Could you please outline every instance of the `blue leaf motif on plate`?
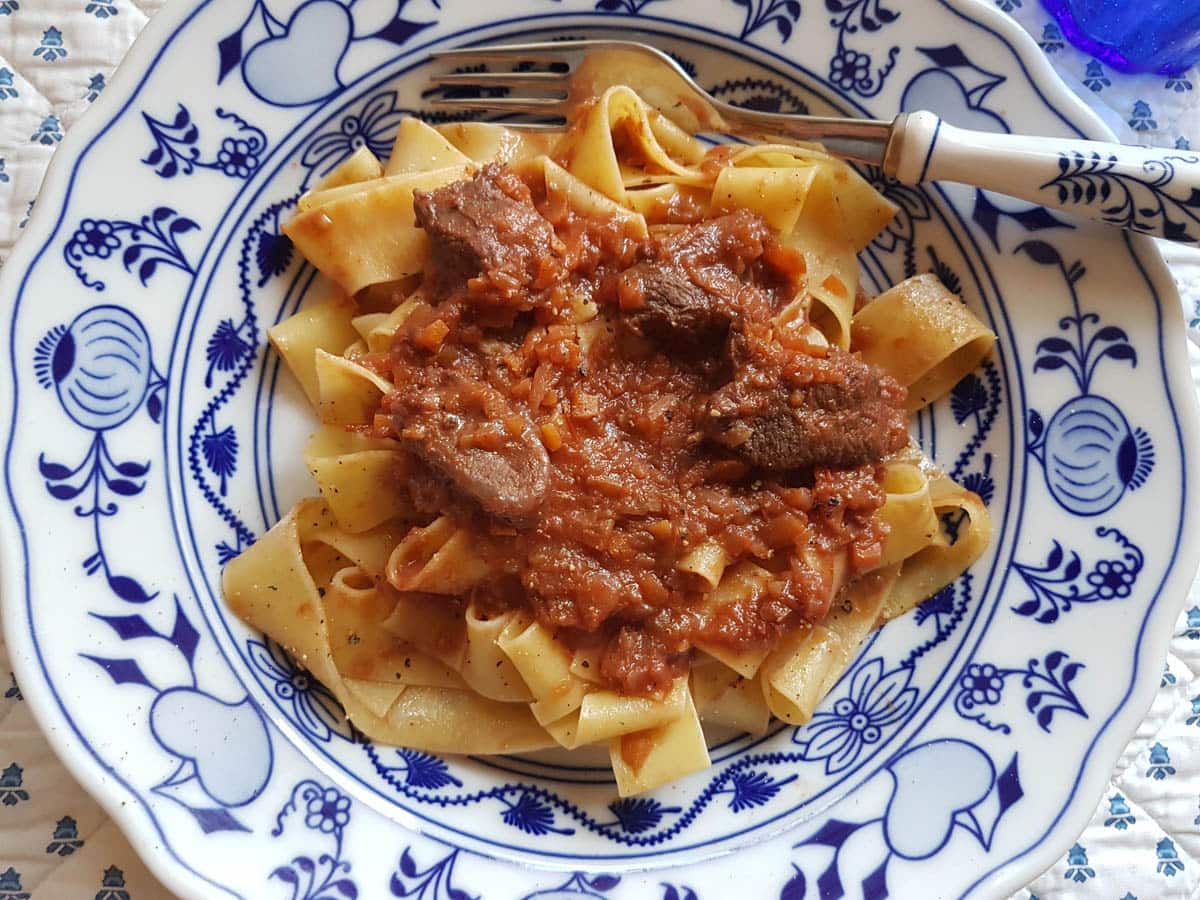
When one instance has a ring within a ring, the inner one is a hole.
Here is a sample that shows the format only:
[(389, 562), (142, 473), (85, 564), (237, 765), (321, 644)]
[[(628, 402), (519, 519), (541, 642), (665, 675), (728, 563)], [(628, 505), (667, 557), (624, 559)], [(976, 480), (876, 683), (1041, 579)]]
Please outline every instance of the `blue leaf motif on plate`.
[(1095, 532), (1099, 537), (1111, 539), (1121, 551), (1120, 556), (1100, 559), (1085, 571), (1081, 557), (1076, 551), (1065, 552), (1061, 544), (1055, 540), (1044, 564), (1039, 566), (1014, 562), (1014, 566), (1033, 596), (1012, 608), (1017, 615), (1028, 616), (1043, 624), (1056, 622), (1061, 614), (1069, 612), (1074, 604), (1118, 600), (1129, 597), (1144, 564), (1143, 552), (1118, 529), (1101, 526)]
[(621, 881), (620, 876), (604, 874), (592, 875), (576, 872), (566, 882), (551, 889), (537, 891), (522, 898), (522, 900), (570, 900), (575, 897), (596, 898), (604, 900), (604, 894), (616, 887)]
[(714, 792), (720, 794), (727, 793), (732, 795), (728, 807), (734, 814), (748, 809), (764, 805), (774, 798), (784, 786), (796, 780), (797, 774), (778, 780), (772, 778), (766, 772), (750, 770), (737, 770), (729, 778), (730, 786)]
[(145, 675), (136, 660), (130, 658), (120, 659), (114, 659), (82, 654), (83, 657), (97, 664), (107, 673), (116, 685), (135, 684), (157, 690)]
[(478, 896), (470, 894), (454, 884), (454, 868), (460, 851), (456, 850), (423, 870), (419, 868), (410, 848), (405, 848), (401, 855), (397, 870), (390, 879), (390, 891), (393, 896), (418, 900), (479, 900)]
[(653, 830), (657, 828), (665, 815), (680, 813), (680, 807), (667, 806), (652, 798), (646, 797), (631, 797), (613, 802), (608, 808), (616, 817), (615, 825), (627, 833), (634, 834)]
[(785, 42), (791, 37), (795, 23), (799, 20), (801, 13), (801, 4), (796, 0), (733, 0), (735, 4), (746, 7), (745, 19), (740, 36), (743, 40), (758, 30), (773, 24), (781, 40)]
[(963, 718), (979, 723), (990, 730), (1010, 734), (1013, 729), (1008, 724), (994, 722), (989, 716), (988, 708), (996, 707), (1001, 703), (1006, 680), (1015, 676), (1026, 690), (1025, 709), (1034, 715), (1038, 726), (1048, 734), (1057, 712), (1069, 712), (1086, 719), (1088, 715), (1071, 685), (1085, 667), (1083, 663), (1069, 660), (1069, 655), (1061, 651), (1051, 651), (1040, 661), (1032, 658), (1022, 667), (999, 667), (991, 663), (970, 663), (958, 681), (958, 691), (954, 699), (954, 708)]
[(501, 818), (504, 823), (532, 835), (543, 835), (551, 833), (572, 834), (575, 829), (554, 827), (555, 817), (553, 810), (530, 791), (525, 791), (518, 794), (515, 800), (510, 802), (504, 797), (500, 798), (506, 807), (501, 814)]
[(809, 724), (795, 730), (792, 740), (803, 747), (803, 758), (807, 760), (824, 760), (826, 774), (833, 774), (851, 767), (864, 751), (879, 743), (886, 730), (902, 721), (916, 702), (918, 690), (909, 686), (913, 672), (911, 665), (885, 672), (883, 659), (877, 657), (859, 666), (852, 677), (848, 694), (834, 701), (831, 709), (818, 710)]
[(84, 285), (103, 292), (107, 286), (104, 281), (92, 278), (84, 268), (88, 260), (106, 260), (123, 247), (121, 264), (145, 286), (162, 264), (192, 275), (194, 271), (179, 242), (180, 237), (199, 228), (199, 224), (168, 207), (160, 206), (136, 222), (127, 220), (83, 219), (63, 249), (64, 260)]
[(219, 489), (221, 496), (225, 496), (227, 491), (227, 479), (237, 471), (238, 440), (233, 426), (228, 426), (218, 431), (214, 422), (210, 422), (212, 430), (202, 439), (202, 451), (209, 470), (219, 478)]
[(205, 387), (212, 387), (213, 371), (228, 372), (234, 370), (240, 362), (254, 352), (254, 344), (243, 335), (249, 324), (245, 319), (241, 324), (235, 324), (233, 320), (228, 318), (221, 321), (206, 344), (205, 353), (209, 365), (205, 377)]
[(388, 771), (402, 771), (405, 784), (410, 786), (434, 791), (449, 786), (462, 787), (462, 782), (451, 774), (445, 761), (431, 754), (403, 748), (394, 751), (401, 762), (400, 766), (384, 768)]

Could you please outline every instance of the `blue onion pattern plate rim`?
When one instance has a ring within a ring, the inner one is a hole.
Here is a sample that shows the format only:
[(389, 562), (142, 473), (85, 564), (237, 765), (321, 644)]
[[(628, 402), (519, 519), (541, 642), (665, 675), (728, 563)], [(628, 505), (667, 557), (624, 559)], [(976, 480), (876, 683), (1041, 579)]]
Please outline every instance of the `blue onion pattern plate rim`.
[[(1195, 405), (1182, 351), (1183, 322), (1170, 277), (1148, 240), (1088, 228), (1055, 213), (960, 186), (913, 189), (863, 170), (900, 211), (862, 256), (869, 290), (927, 271), (963, 295), (1000, 336), (999, 352), (915, 422), (917, 440), (990, 506), (998, 534), (984, 561), (909, 617), (874, 634), (808, 726), (722, 740), (710, 770), (647, 796), (618, 800), (605, 772), (585, 758), (448, 758), (367, 743), (341, 720), (332, 697), (273, 645), (222, 612), (219, 567), (262, 533), (306, 487), (293, 450), (309, 425), (262, 335), (311, 291), (314, 278), (279, 229), (303, 191), (361, 145), (385, 156), (403, 114), (427, 114), (427, 51), (470, 41), (642, 31), (723, 99), (776, 111), (877, 115), (926, 107), (965, 127), (1106, 138), (1103, 128), (1053, 75), (1032, 41), (993, 8), (970, 0), (828, 0), (823, 8), (782, 0), (630, 0), (506, 0), (483, 9), (451, 0), (195, 0), (168, 6), (147, 29), (101, 99), (60, 148), (24, 237), (0, 277), (12, 378), (0, 387), (8, 404), (3, 617), (21, 688), (64, 761), (125, 829), (160, 879), (183, 896), (606, 898), (701, 900), (737, 889), (755, 896), (918, 896), (929, 882), (954, 895), (993, 896), (1021, 887), (1068, 849), (1158, 683), (1167, 636), (1196, 564), (1197, 524), (1185, 448), (1198, 442)], [(1169, 771), (1170, 748), (1160, 748), (1151, 766)], [(1087, 868), (1086, 848), (1073, 847), (1070, 865)]]

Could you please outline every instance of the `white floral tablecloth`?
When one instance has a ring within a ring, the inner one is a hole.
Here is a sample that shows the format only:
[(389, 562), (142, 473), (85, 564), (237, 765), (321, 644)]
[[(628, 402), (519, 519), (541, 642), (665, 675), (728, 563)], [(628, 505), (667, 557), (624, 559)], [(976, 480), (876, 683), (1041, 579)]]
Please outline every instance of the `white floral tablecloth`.
[[(1066, 856), (1016, 897), (1124, 900), (1200, 896), (1200, 581), (1186, 602), (1153, 706), (1116, 767), (1089, 826)], [(103, 91), (114, 67), (163, 0), (0, 0), (0, 264), (20, 233), (51, 156), (67, 130)], [(146, 900), (171, 896), (143, 866), (115, 825), (57, 762), (25, 703), (0, 640), (0, 900), (91, 898), (98, 900)], [(1175, 78), (1121, 75), (1068, 46), (1037, 0), (995, 0), (1033, 35), (1061, 75), (1125, 142), (1200, 149), (1200, 69)], [(1164, 246), (1180, 287), (1194, 342), (1190, 349), (1194, 379), (1200, 389), (1200, 252)]]

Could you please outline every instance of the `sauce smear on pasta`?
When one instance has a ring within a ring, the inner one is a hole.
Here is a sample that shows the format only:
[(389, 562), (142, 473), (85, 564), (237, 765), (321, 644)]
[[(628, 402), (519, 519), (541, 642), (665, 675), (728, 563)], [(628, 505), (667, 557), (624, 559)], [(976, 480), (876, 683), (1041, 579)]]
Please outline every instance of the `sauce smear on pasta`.
[[(663, 695), (687, 668), (691, 648), (698, 644), (737, 652), (773, 647), (783, 635), (825, 617), (839, 588), (880, 565), (888, 529), (878, 514), (885, 498), (881, 460), (907, 445), (905, 390), (884, 372), (824, 340), (802, 315), (779, 319), (802, 287), (805, 256), (781, 242), (760, 215), (741, 208), (703, 218), (679, 203), (650, 210), (648, 235), (617, 216), (584, 216), (511, 169), (493, 163), (469, 178), (414, 195), (415, 218), (430, 239), (423, 288), (388, 351), (359, 360), (395, 384), (374, 417), (373, 436), (396, 439), (409, 455), (402, 479), (413, 511), (428, 518), (450, 515), (500, 576), (445, 604), (467, 602), (493, 614), (522, 607), (572, 648), (596, 653), (602, 682), (625, 694)], [(733, 599), (713, 596), (723, 570), (744, 559), (771, 573)]]

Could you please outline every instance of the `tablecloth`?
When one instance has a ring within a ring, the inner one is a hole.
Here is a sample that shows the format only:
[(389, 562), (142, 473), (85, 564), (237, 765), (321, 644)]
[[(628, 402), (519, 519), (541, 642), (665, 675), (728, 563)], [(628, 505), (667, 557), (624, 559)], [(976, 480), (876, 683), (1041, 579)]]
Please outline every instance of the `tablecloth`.
[[(1200, 580), (1185, 603), (1152, 708), (1116, 766), (1088, 827), (1062, 859), (1013, 899), (1133, 900), (1200, 896)], [(0, 265), (20, 233), (48, 163), (65, 132), (102, 93), (114, 67), (163, 0), (0, 0)], [(67, 774), (38, 730), (0, 642), (0, 900), (91, 898), (98, 900), (150, 900), (172, 896), (149, 873), (104, 811)], [(1122, 75), (1070, 47), (1037, 0), (994, 0), (1032, 34), (1064, 79), (1125, 142), (1185, 148), (1200, 144), (1200, 69), (1175, 77)], [(1195, 344), (1189, 348), (1194, 379), (1200, 390), (1200, 252), (1162, 245), (1180, 287)]]

